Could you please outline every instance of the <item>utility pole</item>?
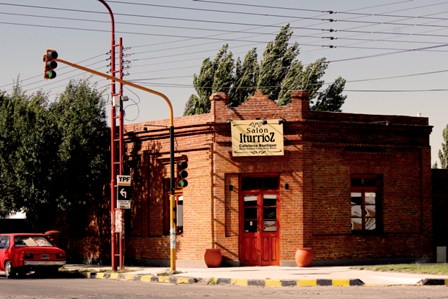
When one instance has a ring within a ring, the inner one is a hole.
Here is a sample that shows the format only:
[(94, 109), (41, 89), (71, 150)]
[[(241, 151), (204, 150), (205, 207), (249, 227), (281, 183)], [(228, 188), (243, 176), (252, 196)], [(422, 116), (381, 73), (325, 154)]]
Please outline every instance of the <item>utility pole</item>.
[[(111, 110), (111, 165), (110, 198), (111, 232), (111, 264), (113, 272), (117, 270), (117, 256), (119, 261), (120, 269), (123, 269), (124, 254), (123, 251), (124, 245), (123, 210), (116, 207), (117, 197), (116, 191), (117, 189), (117, 175), (122, 175), (124, 170), (123, 163), (123, 154), (124, 148), (123, 135), (124, 113), (121, 99), (123, 92), (123, 85), (120, 81), (119, 91), (117, 93), (116, 84), (117, 73), (122, 81), (123, 74), (122, 69), (122, 40), (120, 37), (120, 43), (116, 45), (115, 38), (115, 24), (113, 12), (108, 4), (103, 0), (99, 0), (107, 9), (111, 19), (111, 43), (110, 58), (111, 92), (112, 101)], [(120, 55), (120, 67), (116, 71), (116, 56), (117, 48)]]
[[(111, 161), (112, 165), (111, 174), (111, 200), (114, 204), (115, 223), (114, 228), (115, 232), (114, 245), (111, 250), (114, 250), (115, 254), (113, 257), (112, 267), (113, 272), (117, 270), (116, 258), (118, 258), (118, 265), (121, 271), (124, 269), (125, 228), (124, 217), (124, 209), (116, 206), (117, 200), (117, 175), (124, 175), (124, 113), (122, 97), (123, 95), (123, 84), (119, 83), (118, 91), (115, 86), (111, 88), (112, 103), (111, 122)], [(123, 53), (122, 38), (120, 37), (118, 44), (113, 44), (111, 49), (114, 53), (111, 57), (111, 77), (123, 79), (123, 70), (122, 65)], [(118, 51), (118, 70), (114, 65), (112, 73), (112, 56), (115, 60), (117, 56)], [(117, 84), (113, 79), (111, 85)], [(114, 190), (114, 194), (112, 194), (112, 189)]]

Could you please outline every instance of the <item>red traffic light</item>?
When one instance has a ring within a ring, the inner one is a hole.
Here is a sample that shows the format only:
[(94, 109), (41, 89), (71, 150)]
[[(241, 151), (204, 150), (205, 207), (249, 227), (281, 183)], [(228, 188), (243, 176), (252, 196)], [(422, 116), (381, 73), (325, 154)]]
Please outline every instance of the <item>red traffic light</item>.
[(47, 49), (45, 54), (43, 58), (44, 64), (44, 79), (53, 79), (56, 77), (56, 73), (53, 69), (57, 68), (57, 63), (55, 59), (57, 59), (58, 55), (56, 51), (51, 49)]

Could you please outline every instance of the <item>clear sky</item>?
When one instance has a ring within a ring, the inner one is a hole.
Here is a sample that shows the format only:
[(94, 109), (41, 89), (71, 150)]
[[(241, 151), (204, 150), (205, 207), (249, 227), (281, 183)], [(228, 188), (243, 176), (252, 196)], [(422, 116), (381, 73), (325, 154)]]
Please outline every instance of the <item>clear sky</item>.
[[(173, 104), (175, 116), (182, 115), (186, 101), (194, 91), (192, 86), (193, 74), (198, 73), (203, 60), (214, 55), (227, 42), (235, 58), (243, 58), (249, 49), (256, 47), (260, 58), (267, 42), (272, 40), (283, 25), (290, 23), (294, 34), (292, 40), (299, 42), (301, 51), (300, 59), (305, 65), (323, 57), (330, 61), (324, 80), (329, 83), (340, 76), (347, 80), (345, 92), (347, 99), (342, 111), (353, 113), (421, 116), (428, 117), (433, 129), (431, 140), (433, 162), (438, 161), (437, 153), (443, 141), (442, 131), (448, 124), (448, 85), (448, 0), (314, 0), (245, 0), (131, 0), (107, 1), (114, 13), (117, 40), (122, 36), (126, 63), (125, 79), (167, 94)], [(98, 0), (0, 0), (1, 64), (0, 89), (9, 93), (18, 77), (23, 90), (31, 93), (41, 89), (49, 93), (51, 99), (56, 98), (70, 80), (90, 77), (108, 97), (108, 81), (61, 65), (57, 68), (57, 79), (46, 81), (42, 78), (42, 56), (47, 48), (57, 49), (60, 58), (104, 72), (108, 70), (108, 54), (111, 38), (111, 23), (106, 9)], [(127, 102), (126, 123), (168, 118), (168, 110), (165, 102), (159, 97), (125, 87), (125, 94), (136, 103)]]

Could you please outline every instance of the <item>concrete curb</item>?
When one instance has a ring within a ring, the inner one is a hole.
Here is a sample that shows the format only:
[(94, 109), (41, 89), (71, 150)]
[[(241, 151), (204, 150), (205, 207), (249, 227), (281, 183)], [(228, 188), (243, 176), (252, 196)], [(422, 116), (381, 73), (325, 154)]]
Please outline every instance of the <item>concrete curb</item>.
[(84, 277), (91, 279), (102, 279), (119, 280), (138, 281), (154, 283), (188, 284), (204, 283), (208, 285), (226, 285), (247, 286), (270, 287), (274, 288), (283, 287), (302, 287), (325, 286), (336, 286), (340, 287), (353, 286), (361, 286), (365, 285), (364, 282), (359, 279), (312, 279), (290, 280), (260, 279), (247, 279), (225, 278), (209, 278), (205, 279), (201, 278), (166, 275), (142, 274), (110, 273), (83, 272)]
[(359, 279), (314, 279), (292, 280), (283, 280), (267, 279), (263, 280), (249, 279), (235, 279), (217, 278), (219, 279), (212, 278), (209, 282), (209, 284), (223, 284), (243, 286), (250, 286), (273, 287), (301, 287), (324, 286), (362, 286), (365, 284)]

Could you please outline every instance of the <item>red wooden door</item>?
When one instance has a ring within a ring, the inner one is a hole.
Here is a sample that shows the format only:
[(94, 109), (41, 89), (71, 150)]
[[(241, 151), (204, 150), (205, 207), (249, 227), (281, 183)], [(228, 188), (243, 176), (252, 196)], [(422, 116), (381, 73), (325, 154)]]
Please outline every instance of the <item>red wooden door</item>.
[(258, 266), (275, 265), (279, 265), (279, 245), (278, 204), (278, 196), (276, 192), (260, 191), (243, 192), (241, 200), (240, 219), (240, 261), (242, 265), (254, 265)]

